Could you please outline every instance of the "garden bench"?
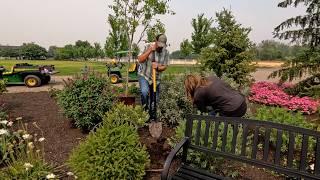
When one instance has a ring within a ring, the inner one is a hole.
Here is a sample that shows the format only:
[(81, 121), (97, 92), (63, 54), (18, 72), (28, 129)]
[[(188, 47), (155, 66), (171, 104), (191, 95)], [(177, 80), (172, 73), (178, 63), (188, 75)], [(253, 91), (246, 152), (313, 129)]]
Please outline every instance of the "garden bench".
[[(290, 178), (316, 179), (320, 179), (320, 133), (316, 131), (301, 128), (292, 126), (264, 121), (250, 120), (252, 119), (218, 117), (197, 115), (189, 115), (187, 119), (184, 139), (176, 145), (167, 158), (161, 176), (161, 180), (172, 179), (180, 180), (185, 179), (227, 179), (227, 178), (213, 174), (192, 164), (188, 158), (191, 151), (205, 154), (205, 158), (212, 157), (221, 157), (225, 159), (232, 160), (252, 165), (257, 167), (264, 168), (283, 174)], [(176, 172), (169, 174), (169, 170), (173, 160), (177, 155), (181, 155), (181, 165)], [(308, 145), (312, 140), (313, 148), (309, 148)], [(283, 152), (281, 149), (284, 144), (287, 149)], [(313, 155), (314, 158), (310, 158), (310, 154)], [(289, 137), (285, 140), (283, 136)], [(315, 167), (310, 169), (310, 165)], [(296, 140), (300, 137), (300, 141)], [(252, 143), (248, 143), (249, 139)], [(181, 154), (178, 153), (182, 150)]]

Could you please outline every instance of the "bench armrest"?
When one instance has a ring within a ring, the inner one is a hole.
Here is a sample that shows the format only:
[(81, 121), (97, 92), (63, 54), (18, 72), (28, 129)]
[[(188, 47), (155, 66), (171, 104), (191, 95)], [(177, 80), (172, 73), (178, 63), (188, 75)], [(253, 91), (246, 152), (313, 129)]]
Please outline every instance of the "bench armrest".
[(181, 149), (189, 140), (189, 138), (185, 138), (179, 142), (176, 146), (170, 153), (165, 162), (163, 171), (161, 175), (161, 180), (167, 180), (168, 175), (171, 164), (173, 160), (176, 155)]

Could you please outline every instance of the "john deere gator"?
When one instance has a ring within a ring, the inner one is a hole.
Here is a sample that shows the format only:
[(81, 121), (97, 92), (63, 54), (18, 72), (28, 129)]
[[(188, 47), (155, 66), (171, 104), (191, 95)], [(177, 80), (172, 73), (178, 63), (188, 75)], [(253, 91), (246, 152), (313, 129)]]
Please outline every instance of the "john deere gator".
[[(110, 79), (111, 83), (115, 84), (125, 79), (124, 78), (122, 75), (121, 70), (126, 65), (122, 62), (121, 61), (121, 57), (124, 55), (128, 54), (129, 51), (121, 51), (114, 53), (117, 55), (117, 59), (113, 59), (111, 62), (107, 63), (107, 72)], [(138, 63), (136, 62), (132, 63), (131, 63), (128, 70), (129, 71), (128, 78), (129, 76), (129, 81), (138, 81)]]
[(37, 87), (49, 83), (51, 79), (51, 75), (56, 73), (54, 65), (34, 65), (26, 63), (18, 63), (20, 64), (16, 64), (10, 69), (12, 70), (7, 70), (2, 66), (0, 66), (0, 80), (5, 79), (7, 84), (10, 85), (16, 85), (23, 84), (27, 86), (28, 87)]

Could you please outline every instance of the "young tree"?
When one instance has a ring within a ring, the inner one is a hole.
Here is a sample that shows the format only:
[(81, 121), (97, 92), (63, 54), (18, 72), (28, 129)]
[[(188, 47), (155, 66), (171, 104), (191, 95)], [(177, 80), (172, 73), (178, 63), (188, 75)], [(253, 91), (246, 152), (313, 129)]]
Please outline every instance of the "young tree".
[(211, 19), (210, 17), (209, 19), (204, 16), (204, 14), (200, 14), (197, 18), (192, 19), (192, 21), (191, 23), (194, 30), (191, 37), (192, 38), (191, 45), (192, 43), (193, 52), (196, 54), (200, 54), (201, 50), (204, 48), (208, 47), (212, 42), (212, 38), (210, 34), (211, 28), (213, 21), (212, 17)]
[(108, 18), (108, 22), (111, 28), (111, 30), (109, 30), (109, 34), (106, 40), (105, 49), (106, 56), (110, 58), (114, 58), (115, 56), (115, 52), (116, 52), (129, 49), (128, 48), (128, 37), (127, 33), (123, 27), (124, 26), (124, 22), (116, 16), (110, 14)]
[[(170, 0), (113, 0), (113, 4), (108, 7), (113, 10), (113, 16), (117, 17), (120, 22), (123, 22), (122, 27), (128, 38), (129, 62), (130, 64), (130, 59), (132, 56), (132, 46), (135, 38), (138, 38), (137, 45), (145, 35), (145, 32), (156, 22), (161, 21), (157, 17), (157, 15), (174, 14), (169, 8), (169, 4)], [(140, 26), (141, 30), (140, 37), (136, 37), (137, 31)], [(126, 95), (128, 95), (128, 77), (127, 75), (126, 89)], [(127, 74), (129, 69), (127, 67)]]
[(252, 45), (253, 45), (248, 36), (251, 30), (250, 28), (245, 28), (238, 24), (232, 14), (230, 10), (224, 10), (216, 14), (218, 26), (212, 29), (211, 35), (212, 39), (211, 46), (203, 49), (201, 52), (200, 59), (201, 65), (205, 68), (212, 70), (220, 77), (225, 74), (229, 78), (234, 79), (238, 84), (243, 85), (250, 81), (250, 73), (255, 70), (251, 63), (253, 58), (253, 54), (251, 50)]
[(155, 22), (157, 23), (151, 27), (147, 29), (147, 41), (150, 42), (154, 42), (156, 38), (156, 36), (160, 34), (164, 34), (165, 32), (165, 26), (162, 22), (158, 21), (159, 22)]

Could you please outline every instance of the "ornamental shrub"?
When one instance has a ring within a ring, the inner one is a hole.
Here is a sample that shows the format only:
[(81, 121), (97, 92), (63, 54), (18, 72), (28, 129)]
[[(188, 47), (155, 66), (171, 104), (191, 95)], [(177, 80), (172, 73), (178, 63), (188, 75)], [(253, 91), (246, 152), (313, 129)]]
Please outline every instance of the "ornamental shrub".
[(142, 179), (145, 174), (145, 168), (149, 162), (149, 156), (145, 147), (140, 144), (137, 130), (137, 126), (144, 124), (148, 118), (146, 114), (141, 107), (133, 107), (120, 104), (111, 109), (107, 114), (103, 121), (103, 124), (97, 128), (96, 132), (91, 132), (86, 141), (82, 142), (72, 153), (69, 159), (68, 163), (75, 174), (81, 179), (108, 179), (112, 180), (123, 179), (130, 179), (134, 180), (138, 179)]
[(167, 125), (172, 126), (176, 126), (179, 122), (183, 120), (187, 114), (189, 114), (194, 111), (193, 110), (192, 104), (190, 100), (186, 97), (184, 86), (184, 80), (185, 76), (180, 76), (176, 77), (172, 76), (169, 76), (162, 80), (160, 87), (161, 88), (160, 93), (160, 99), (158, 111), (159, 116), (162, 122), (163, 122)]
[(87, 73), (89, 74), (84, 74), (81, 76), (76, 76), (73, 80), (69, 79), (65, 82), (63, 91), (58, 92), (57, 99), (59, 104), (67, 117), (73, 119), (76, 126), (84, 130), (89, 130), (101, 122), (104, 114), (106, 112), (111, 108), (115, 101), (116, 97), (109, 82), (107, 78), (99, 74), (92, 72)]

